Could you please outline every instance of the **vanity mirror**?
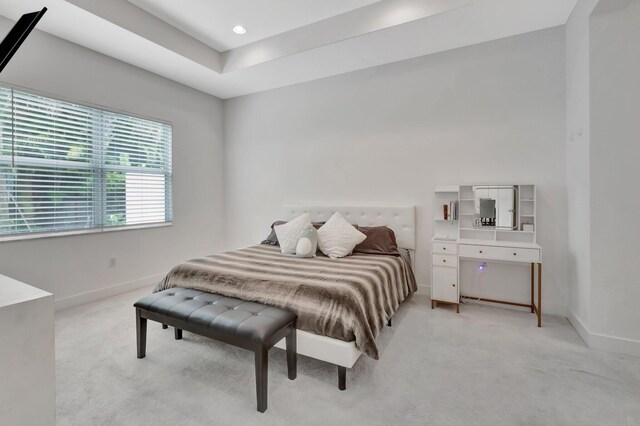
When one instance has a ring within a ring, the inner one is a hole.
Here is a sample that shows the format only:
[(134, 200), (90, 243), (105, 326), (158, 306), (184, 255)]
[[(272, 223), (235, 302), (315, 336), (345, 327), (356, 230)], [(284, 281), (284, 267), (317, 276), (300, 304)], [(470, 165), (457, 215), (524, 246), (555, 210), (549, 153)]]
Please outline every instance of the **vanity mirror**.
[(518, 190), (516, 186), (492, 185), (474, 186), (472, 188), (475, 207), (475, 215), (472, 224), (474, 228), (485, 228), (489, 227), (497, 229), (504, 229), (513, 230), (518, 228), (517, 216), (517, 210)]
[[(535, 243), (536, 239), (536, 193), (535, 186), (530, 184), (500, 185), (468, 185), (448, 185), (436, 187), (434, 203), (436, 210), (434, 237), (441, 240), (471, 239), (478, 240), (513, 241)], [(453, 206), (454, 215), (443, 216), (443, 205)]]

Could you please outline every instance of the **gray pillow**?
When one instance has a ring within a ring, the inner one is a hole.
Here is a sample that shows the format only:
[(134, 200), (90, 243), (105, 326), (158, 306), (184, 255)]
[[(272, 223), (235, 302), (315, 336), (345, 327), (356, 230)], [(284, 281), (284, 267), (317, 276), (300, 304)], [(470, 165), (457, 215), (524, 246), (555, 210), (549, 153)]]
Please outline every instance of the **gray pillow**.
[(261, 242), (261, 244), (266, 245), (280, 246), (274, 229), (275, 225), (276, 226), (287, 223), (286, 221), (276, 221), (271, 225), (271, 229), (270, 233), (266, 239)]
[(300, 236), (296, 245), (296, 256), (298, 257), (311, 258), (316, 256), (316, 253), (318, 241), (318, 233), (316, 229), (313, 225), (307, 225), (303, 230)]

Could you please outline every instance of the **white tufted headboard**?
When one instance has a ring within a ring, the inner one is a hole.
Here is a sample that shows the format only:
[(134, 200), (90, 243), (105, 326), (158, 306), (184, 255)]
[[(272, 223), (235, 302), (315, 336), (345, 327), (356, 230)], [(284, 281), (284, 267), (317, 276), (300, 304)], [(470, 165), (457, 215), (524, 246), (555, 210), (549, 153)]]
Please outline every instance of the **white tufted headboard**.
[(290, 220), (306, 212), (308, 212), (313, 222), (323, 222), (327, 220), (337, 211), (350, 223), (362, 226), (386, 226), (393, 230), (399, 247), (415, 251), (416, 244), (415, 206), (367, 206), (333, 205), (291, 204), (284, 205), (285, 213), (285, 219)]

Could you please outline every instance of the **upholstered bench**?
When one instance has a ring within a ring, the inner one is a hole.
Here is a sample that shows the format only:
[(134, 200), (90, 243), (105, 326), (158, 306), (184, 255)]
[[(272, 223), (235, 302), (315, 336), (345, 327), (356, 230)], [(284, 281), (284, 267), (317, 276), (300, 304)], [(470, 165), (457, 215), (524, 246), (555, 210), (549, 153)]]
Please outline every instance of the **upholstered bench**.
[(164, 328), (168, 325), (175, 327), (175, 339), (181, 339), (183, 330), (255, 352), (255, 361), (257, 404), (258, 411), (263, 412), (267, 409), (268, 361), (268, 350), (286, 336), (286, 346), (288, 377), (293, 381), (296, 377), (296, 364), (297, 360), (296, 343), (296, 315), (283, 309), (191, 289), (173, 288), (144, 297), (134, 304), (136, 310), (137, 354), (138, 358), (144, 358), (146, 349), (146, 333), (147, 319), (162, 323)]

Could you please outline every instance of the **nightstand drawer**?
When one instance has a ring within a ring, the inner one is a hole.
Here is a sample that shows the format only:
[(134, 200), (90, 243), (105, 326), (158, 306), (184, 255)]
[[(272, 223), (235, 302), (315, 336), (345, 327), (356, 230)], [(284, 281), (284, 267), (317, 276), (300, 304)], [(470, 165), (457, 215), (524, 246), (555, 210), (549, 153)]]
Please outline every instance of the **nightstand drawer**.
[(437, 266), (450, 267), (457, 268), (457, 256), (453, 255), (433, 254), (432, 259), (432, 266)]
[(432, 291), (431, 296), (433, 300), (454, 303), (458, 303), (459, 299), (458, 284), (458, 273), (457, 269), (441, 267), (432, 267)]
[(540, 262), (540, 251), (536, 249), (503, 247), (481, 246), (460, 244), (460, 257), (481, 259), (526, 262), (531, 262), (535, 263)]
[(458, 245), (454, 243), (447, 243), (433, 242), (432, 245), (432, 253), (436, 253), (456, 255), (458, 251), (457, 248)]

